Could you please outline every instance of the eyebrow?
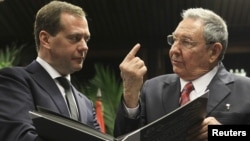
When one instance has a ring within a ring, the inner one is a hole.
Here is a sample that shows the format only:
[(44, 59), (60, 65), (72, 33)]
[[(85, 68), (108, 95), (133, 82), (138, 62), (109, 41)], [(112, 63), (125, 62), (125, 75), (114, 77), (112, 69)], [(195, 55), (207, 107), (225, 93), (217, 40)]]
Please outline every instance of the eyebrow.
[[(181, 38), (193, 40), (192, 36), (190, 35), (188, 35), (184, 34), (183, 36), (183, 34), (179, 37)], [(176, 37), (176, 34), (172, 33), (173, 36)]]

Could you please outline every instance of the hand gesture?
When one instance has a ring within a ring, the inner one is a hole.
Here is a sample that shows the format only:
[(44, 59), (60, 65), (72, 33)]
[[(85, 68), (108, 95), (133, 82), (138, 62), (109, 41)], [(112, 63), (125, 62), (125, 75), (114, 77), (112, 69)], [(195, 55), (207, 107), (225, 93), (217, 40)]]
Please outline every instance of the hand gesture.
[(147, 71), (147, 69), (145, 65), (143, 60), (136, 56), (136, 54), (139, 50), (140, 48), (140, 44), (136, 44), (127, 55), (122, 62), (119, 67), (121, 72), (121, 77), (123, 81), (123, 91), (124, 101), (127, 107), (132, 108), (136, 107), (138, 104), (139, 97), (141, 86), (142, 88), (143, 81), (143, 77)]

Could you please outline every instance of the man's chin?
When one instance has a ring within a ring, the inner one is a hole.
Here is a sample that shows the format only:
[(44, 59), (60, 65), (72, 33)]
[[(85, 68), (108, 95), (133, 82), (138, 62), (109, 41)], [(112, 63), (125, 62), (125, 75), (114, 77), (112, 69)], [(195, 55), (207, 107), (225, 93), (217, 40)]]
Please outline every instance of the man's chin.
[(73, 68), (74, 72), (79, 71), (82, 69), (83, 65), (78, 65), (73, 67), (75, 68), (74, 69)]
[(177, 74), (179, 74), (181, 72), (180, 68), (179, 68), (175, 66), (173, 66), (173, 72)]

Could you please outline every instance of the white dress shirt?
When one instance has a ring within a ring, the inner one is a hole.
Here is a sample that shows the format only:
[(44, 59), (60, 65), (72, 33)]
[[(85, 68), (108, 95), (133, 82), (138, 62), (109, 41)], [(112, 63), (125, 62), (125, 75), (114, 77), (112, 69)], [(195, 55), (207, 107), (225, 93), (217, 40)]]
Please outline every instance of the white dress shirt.
[[(193, 81), (192, 80), (193, 87), (194, 85), (194, 90), (192, 91), (191, 92), (189, 96), (191, 101), (192, 100), (193, 100), (205, 93), (205, 92), (207, 89), (207, 87), (217, 72), (218, 70), (218, 66), (215, 67), (210, 71), (204, 75)], [(180, 92), (182, 91), (184, 87), (189, 81), (184, 81), (184, 80), (180, 78), (181, 87)]]

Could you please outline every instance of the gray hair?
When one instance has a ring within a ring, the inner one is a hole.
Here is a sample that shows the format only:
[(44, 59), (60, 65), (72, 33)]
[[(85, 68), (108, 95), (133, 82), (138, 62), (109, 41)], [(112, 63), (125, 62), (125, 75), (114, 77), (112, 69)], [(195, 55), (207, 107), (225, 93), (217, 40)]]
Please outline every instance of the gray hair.
[(39, 50), (40, 42), (39, 37), (39, 33), (43, 30), (47, 31), (49, 33), (54, 36), (61, 30), (64, 28), (62, 24), (60, 22), (60, 18), (62, 13), (68, 13), (75, 16), (81, 17), (85, 17), (86, 15), (86, 14), (81, 7), (65, 2), (59, 1), (51, 1), (51, 2), (42, 7), (37, 13), (34, 25), (34, 34), (37, 51)]
[(223, 60), (227, 47), (228, 43), (228, 32), (226, 22), (218, 15), (214, 12), (210, 10), (201, 8), (189, 8), (191, 9), (184, 10), (181, 15), (183, 19), (188, 18), (198, 19), (204, 22), (204, 37), (206, 41), (207, 44), (209, 44), (217, 42), (221, 43), (223, 48), (222, 47), (222, 51), (218, 59), (221, 60)]

